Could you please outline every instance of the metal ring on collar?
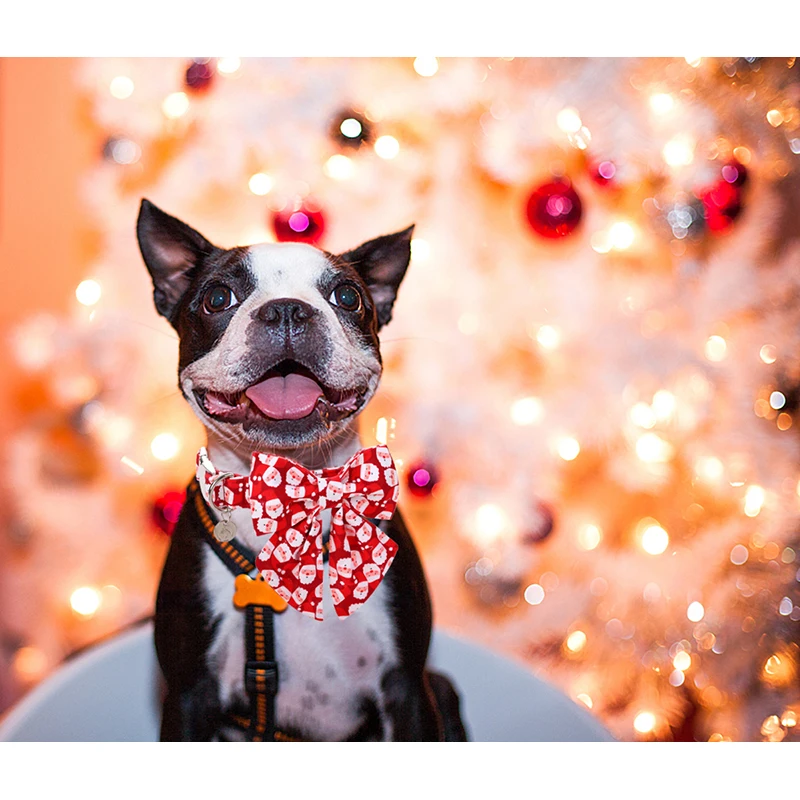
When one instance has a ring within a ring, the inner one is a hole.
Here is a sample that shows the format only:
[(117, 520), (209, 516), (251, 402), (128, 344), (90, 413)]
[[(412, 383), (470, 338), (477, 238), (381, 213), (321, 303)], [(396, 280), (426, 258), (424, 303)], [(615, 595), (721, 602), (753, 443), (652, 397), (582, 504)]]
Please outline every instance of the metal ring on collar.
[(235, 474), (231, 472), (223, 472), (214, 477), (208, 487), (208, 499), (210, 504), (216, 509), (220, 511), (228, 510), (228, 506), (219, 506), (214, 500), (214, 491), (218, 483), (229, 477), (235, 477)]

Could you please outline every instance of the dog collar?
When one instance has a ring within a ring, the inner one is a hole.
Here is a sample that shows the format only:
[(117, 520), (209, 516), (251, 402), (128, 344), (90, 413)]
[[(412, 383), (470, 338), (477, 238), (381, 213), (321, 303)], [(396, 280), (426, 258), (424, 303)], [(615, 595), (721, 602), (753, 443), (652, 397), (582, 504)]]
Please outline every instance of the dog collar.
[(197, 456), (197, 480), (206, 500), (221, 512), (222, 518), (213, 530), (218, 541), (229, 541), (236, 532), (230, 517), (232, 508), (250, 508), (255, 534), (270, 536), (256, 560), (256, 566), (266, 582), (288, 605), (317, 620), (322, 620), (324, 574), (321, 511), (328, 508), (331, 512), (328, 570), (331, 597), (338, 617), (347, 617), (369, 599), (389, 569), (397, 551), (397, 544), (370, 520), (389, 520), (394, 513), (399, 495), (399, 481), (391, 454), (384, 445), (360, 450), (340, 468), (310, 470), (291, 460), (273, 454), (253, 453), (249, 476), (217, 471), (203, 447)]

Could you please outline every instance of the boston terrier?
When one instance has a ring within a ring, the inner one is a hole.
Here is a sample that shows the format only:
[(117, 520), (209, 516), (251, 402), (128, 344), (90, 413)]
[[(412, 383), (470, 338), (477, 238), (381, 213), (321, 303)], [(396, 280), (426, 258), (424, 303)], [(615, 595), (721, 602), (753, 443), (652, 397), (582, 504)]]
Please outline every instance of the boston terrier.
[[(178, 388), (207, 430), (207, 453), (216, 470), (247, 476), (253, 452), (281, 455), (311, 470), (340, 467), (361, 448), (355, 419), (376, 392), (382, 370), (378, 331), (390, 321), (397, 291), (409, 265), (412, 228), (374, 239), (338, 256), (304, 243), (263, 244), (225, 249), (215, 246), (191, 227), (143, 199), (137, 225), (138, 244), (153, 282), (155, 307), (179, 335)], [(398, 545), (396, 557), (374, 594), (353, 615), (339, 618), (327, 609), (322, 622), (289, 608), (274, 615), (274, 652), (277, 665), (277, 693), (273, 699), (275, 728), (287, 738), (314, 741), (367, 740), (406, 741), (466, 740), (457, 693), (448, 679), (426, 668), (432, 622), (431, 603), (419, 556), (398, 510), (378, 527)], [(234, 724), (235, 714), (246, 717), (250, 708), (245, 673), (246, 650), (244, 613), (232, 603), (234, 578), (210, 543), (195, 505), (187, 501), (174, 531), (156, 599), (155, 644), (166, 686), (161, 729), (161, 740), (247, 740), (246, 726)], [(257, 555), (268, 537), (256, 535), (248, 508), (231, 512), (237, 540)], [(330, 531), (330, 511), (322, 511), (323, 532)], [(208, 504), (207, 516), (219, 521), (220, 514)]]

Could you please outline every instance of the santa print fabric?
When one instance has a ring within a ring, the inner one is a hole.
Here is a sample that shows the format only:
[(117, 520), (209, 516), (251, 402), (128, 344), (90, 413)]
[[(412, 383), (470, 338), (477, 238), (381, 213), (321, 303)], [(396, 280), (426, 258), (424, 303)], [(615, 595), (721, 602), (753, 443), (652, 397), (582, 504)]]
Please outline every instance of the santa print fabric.
[[(312, 471), (288, 459), (270, 454), (254, 453), (249, 477), (231, 476), (216, 481), (210, 501), (218, 507), (250, 507), (255, 533), (270, 537), (255, 561), (264, 578), (290, 606), (318, 620), (323, 618), (323, 551), (320, 512), (326, 508), (331, 509), (331, 527), (329, 543), (329, 582), (335, 610), (339, 617), (349, 616), (371, 596), (388, 570), (397, 551), (397, 544), (369, 520), (391, 519), (399, 497), (399, 480), (391, 454), (385, 445), (362, 450), (349, 459), (343, 467)], [(198, 454), (197, 479), (207, 495), (219, 473), (208, 469), (209, 461), (204, 448)]]

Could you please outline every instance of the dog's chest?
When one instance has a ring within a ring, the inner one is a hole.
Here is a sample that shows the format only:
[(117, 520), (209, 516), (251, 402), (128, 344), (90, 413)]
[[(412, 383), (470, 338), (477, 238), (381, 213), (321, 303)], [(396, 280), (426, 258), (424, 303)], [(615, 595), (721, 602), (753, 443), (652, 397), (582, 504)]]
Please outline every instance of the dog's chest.
[[(386, 587), (380, 586), (368, 602), (350, 617), (338, 619), (332, 606), (326, 580), (323, 622), (311, 619), (290, 608), (274, 616), (275, 650), (279, 673), (279, 688), (276, 704), (276, 726), (298, 730), (311, 738), (326, 740), (342, 739), (353, 733), (361, 724), (365, 700), (373, 700), (380, 710), (381, 680), (386, 671), (397, 663), (393, 625)], [(225, 709), (233, 701), (247, 699), (244, 687), (245, 637), (245, 612), (235, 608), (232, 601), (234, 577), (210, 548), (206, 548), (204, 579), (213, 617), (217, 624), (214, 639), (207, 655), (209, 669), (218, 679), (222, 705)], [(247, 542), (258, 553), (264, 539)]]

